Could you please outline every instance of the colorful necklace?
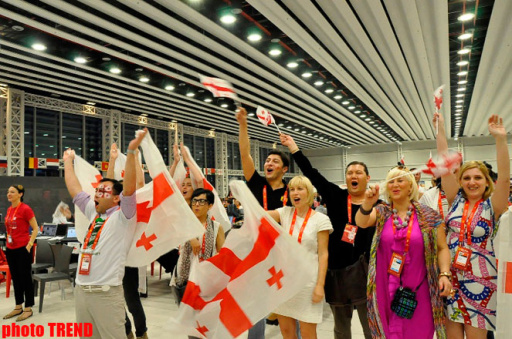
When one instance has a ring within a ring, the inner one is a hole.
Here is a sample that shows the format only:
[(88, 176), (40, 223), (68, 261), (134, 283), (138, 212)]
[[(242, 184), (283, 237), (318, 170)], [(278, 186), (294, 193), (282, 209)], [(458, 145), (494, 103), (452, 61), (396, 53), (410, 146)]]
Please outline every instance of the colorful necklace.
[(411, 216), (412, 215), (413, 205), (410, 205), (407, 212), (406, 211), (406, 216), (402, 222), (401, 225), (398, 219), (398, 213), (397, 209), (393, 208), (393, 216), (392, 214), (393, 219), (393, 223), (397, 229), (401, 229), (407, 227), (408, 224)]

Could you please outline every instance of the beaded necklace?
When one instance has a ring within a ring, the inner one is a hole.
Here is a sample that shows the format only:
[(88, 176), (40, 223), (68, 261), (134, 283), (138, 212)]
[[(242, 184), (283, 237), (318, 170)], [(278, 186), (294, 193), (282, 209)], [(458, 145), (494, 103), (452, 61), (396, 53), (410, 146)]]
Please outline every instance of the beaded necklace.
[(397, 229), (401, 229), (407, 227), (408, 224), (413, 210), (413, 206), (412, 203), (409, 207), (407, 213), (406, 211), (406, 216), (402, 222), (401, 225), (398, 219), (398, 213), (397, 209), (393, 208), (392, 210), (393, 214), (392, 216), (393, 220), (393, 223)]

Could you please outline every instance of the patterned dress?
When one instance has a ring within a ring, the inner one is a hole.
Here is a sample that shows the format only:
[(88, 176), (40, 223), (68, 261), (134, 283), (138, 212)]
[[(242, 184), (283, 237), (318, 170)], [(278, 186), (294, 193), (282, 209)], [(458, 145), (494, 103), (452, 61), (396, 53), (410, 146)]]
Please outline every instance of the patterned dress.
[[(490, 198), (479, 204), (470, 226), (472, 243), (470, 247), (472, 251), (469, 270), (465, 271), (452, 268), (453, 280), (453, 286), (457, 291), (455, 296), (447, 298), (447, 308), (448, 318), (452, 321), (467, 324), (477, 328), (496, 331), (496, 312), (497, 268), (493, 242), (499, 226), (495, 221), (493, 209)], [(446, 219), (448, 235), (447, 242), (453, 259), (458, 248), (460, 227), (465, 201), (460, 191), (454, 201)]]

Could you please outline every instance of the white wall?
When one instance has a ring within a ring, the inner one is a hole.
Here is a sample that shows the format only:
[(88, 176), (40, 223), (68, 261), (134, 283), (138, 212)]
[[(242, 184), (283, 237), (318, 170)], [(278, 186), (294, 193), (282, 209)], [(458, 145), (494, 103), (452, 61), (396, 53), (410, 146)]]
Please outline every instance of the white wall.
[[(362, 146), (353, 146), (350, 148), (338, 148), (306, 150), (304, 152), (314, 166), (330, 181), (340, 184), (345, 184), (344, 170), (347, 164), (353, 161), (361, 161), (367, 164), (372, 183), (384, 180), (389, 169), (395, 166), (400, 159), (400, 155), (403, 154), (405, 163), (409, 168), (421, 166), (427, 162), (431, 152), (434, 157), (436, 153), (436, 147), (435, 140), (428, 141), (422, 141), (404, 142), (400, 145), (395, 143), (391, 144), (368, 145)], [(478, 160), (485, 161), (492, 165), (494, 170), (496, 170), (496, 153), (495, 149), (494, 138), (490, 137), (475, 137), (471, 138), (462, 138), (457, 141), (451, 139), (448, 143), (450, 148), (461, 150), (465, 161), (474, 160)], [(421, 179), (425, 181), (426, 187), (430, 187), (430, 177), (424, 174)], [(509, 136), (509, 151), (512, 155), (511, 139)]]

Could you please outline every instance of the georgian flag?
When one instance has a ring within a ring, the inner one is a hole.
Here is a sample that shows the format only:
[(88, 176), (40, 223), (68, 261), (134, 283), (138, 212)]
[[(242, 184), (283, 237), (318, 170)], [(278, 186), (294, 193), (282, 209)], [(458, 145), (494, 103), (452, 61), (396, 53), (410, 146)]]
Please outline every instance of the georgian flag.
[(443, 101), (443, 93), (445, 85), (441, 85), (441, 86), (437, 88), (434, 92), (434, 101), (436, 112), (438, 112), (441, 108)]
[(232, 193), (244, 206), (244, 225), (239, 229), (232, 229), (221, 251), (210, 259), (201, 262), (197, 261), (192, 265), (188, 283), (176, 317), (169, 326), (169, 330), (193, 336), (211, 338), (234, 338), (241, 335), (278, 306), (294, 296), (304, 287), (304, 283), (316, 272), (311, 272), (315, 258), (290, 236), (263, 210), (243, 181), (231, 181), (230, 186)]
[(210, 217), (211, 217), (222, 225), (224, 232), (227, 232), (231, 227), (231, 223), (228, 216), (225, 208), (215, 188), (210, 184), (202, 173), (202, 171), (194, 160), (190, 152), (188, 147), (184, 146), (185, 152), (189, 153), (188, 154), (188, 158), (192, 162), (187, 164), (190, 168), (193, 167), (197, 169), (201, 174), (200, 180), (193, 175), (194, 171), (190, 171), (191, 180), (194, 189), (196, 189), (196, 182), (201, 180), (203, 184), (203, 188), (210, 190), (214, 193), (215, 199), (214, 204), (212, 208), (209, 212)]
[(415, 170), (414, 172), (422, 172), (433, 176), (437, 178), (452, 172), (459, 166), (462, 160), (462, 155), (458, 152), (452, 151), (445, 154), (440, 155), (434, 158), (429, 158), (428, 162), (424, 165)]
[(173, 179), (179, 188), (181, 187), (186, 177), (187, 173), (187, 171), (184, 165), (184, 163), (183, 159), (180, 159), (175, 169), (174, 176), (173, 174)]
[(262, 106), (258, 106), (257, 109), (256, 114), (260, 122), (265, 125), (268, 126), (273, 123), (275, 124), (275, 121), (273, 117), (270, 112), (263, 107)]
[(227, 81), (222, 79), (210, 77), (206, 77), (199, 74), (200, 81), (206, 89), (213, 93), (213, 97), (225, 97), (230, 98), (237, 101), (240, 101), (237, 95), (234, 90), (233, 86)]

